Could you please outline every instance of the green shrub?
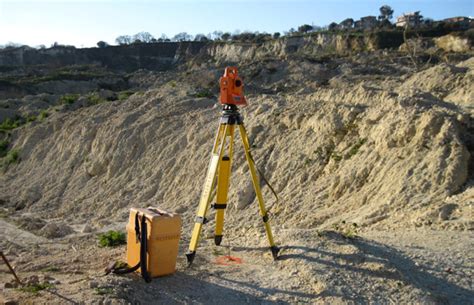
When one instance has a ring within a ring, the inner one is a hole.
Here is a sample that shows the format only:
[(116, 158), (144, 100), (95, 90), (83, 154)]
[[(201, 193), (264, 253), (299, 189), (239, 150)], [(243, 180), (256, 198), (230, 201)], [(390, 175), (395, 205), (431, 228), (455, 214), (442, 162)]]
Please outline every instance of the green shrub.
[(29, 122), (33, 122), (37, 120), (37, 117), (35, 115), (31, 115), (27, 117), (26, 121)]
[(334, 151), (331, 155), (332, 158), (337, 162), (341, 161), (342, 159), (342, 157), (338, 152)]
[(38, 116), (38, 118), (41, 122), (42, 121), (49, 116), (49, 114), (47, 110), (42, 110)]
[(108, 101), (102, 98), (96, 93), (91, 93), (93, 94), (88, 95), (88, 104), (91, 105), (97, 105), (105, 102)]
[(77, 94), (67, 94), (60, 97), (60, 103), (62, 104), (69, 105), (74, 103), (75, 102), (76, 102), (79, 97), (79, 95)]
[(23, 119), (20, 117), (18, 117), (14, 120), (10, 118), (5, 119), (0, 125), (0, 130), (11, 130), (16, 128), (22, 125), (23, 123)]
[(365, 145), (366, 139), (359, 139), (359, 141), (350, 148), (349, 152), (344, 155), (345, 159), (349, 159), (353, 156), (357, 154), (360, 148), (364, 143)]
[(214, 97), (214, 95), (210, 90), (206, 89), (201, 89), (197, 91), (198, 92), (194, 94), (194, 97), (201, 98), (203, 97), (210, 98)]
[(333, 229), (344, 237), (350, 239), (356, 238), (358, 233), (358, 227), (357, 223), (348, 224), (344, 219), (340, 224), (333, 224)]
[(464, 32), (463, 31), (463, 36), (469, 39), (472, 45), (474, 42), (474, 28), (470, 28), (470, 29)]
[(126, 90), (128, 91), (123, 91), (119, 92), (118, 96), (118, 100), (120, 100), (120, 101), (128, 99), (130, 96), (134, 94), (134, 91)]
[(7, 155), (9, 143), (8, 140), (1, 140), (0, 143), (0, 157), (3, 157)]
[(111, 230), (106, 233), (100, 234), (99, 237), (99, 245), (102, 247), (113, 247), (125, 244), (126, 242), (126, 237), (125, 233), (117, 231), (113, 231)]
[(95, 291), (97, 295), (105, 295), (112, 294), (114, 291), (112, 287), (99, 287), (95, 288)]
[(53, 285), (48, 283), (37, 283), (35, 284), (29, 284), (19, 288), (20, 291), (32, 293), (37, 294), (39, 291), (51, 288), (53, 287)]
[(8, 151), (5, 157), (4, 164), (4, 165), (8, 165), (7, 166), (11, 164), (18, 163), (20, 162), (19, 151), (15, 149)]

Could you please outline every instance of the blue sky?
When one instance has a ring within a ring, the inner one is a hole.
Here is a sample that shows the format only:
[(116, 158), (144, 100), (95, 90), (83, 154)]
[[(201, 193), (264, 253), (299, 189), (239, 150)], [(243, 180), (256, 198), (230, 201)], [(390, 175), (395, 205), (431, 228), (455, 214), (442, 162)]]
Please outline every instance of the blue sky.
[(141, 31), (146, 31), (158, 38), (163, 32), (170, 37), (179, 32), (187, 32), (191, 34), (208, 33), (217, 30), (233, 32), (237, 30), (243, 31), (247, 30), (265, 32), (282, 32), (305, 23), (323, 26), (333, 21), (338, 22), (348, 17), (356, 19), (368, 15), (378, 15), (378, 8), (385, 3), (389, 5), (395, 10), (394, 17), (406, 12), (420, 10), (423, 16), (435, 19), (441, 19), (454, 16), (474, 16), (474, 0), (403, 0), (397, 1), (353, 0), (331, 0), (295, 1), (282, 0), (278, 1), (260, 0), (249, 1), (245, 0), (213, 0), (203, 1), (181, 0), (137, 0), (133, 1), (119, 0), (48, 0), (0, 0), (0, 44), (11, 42), (26, 44), (33, 46), (42, 44), (49, 46), (55, 41), (64, 44), (86, 47), (95, 46), (100, 39), (113, 44), (117, 36), (126, 34), (131, 35)]

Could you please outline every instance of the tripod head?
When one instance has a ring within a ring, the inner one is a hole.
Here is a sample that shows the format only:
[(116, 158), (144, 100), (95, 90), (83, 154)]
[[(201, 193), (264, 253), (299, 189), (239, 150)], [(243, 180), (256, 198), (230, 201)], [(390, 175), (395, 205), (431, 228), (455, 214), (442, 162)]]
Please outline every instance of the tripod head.
[(224, 105), (228, 105), (235, 106), (237, 105), (246, 106), (247, 104), (246, 100), (243, 94), (243, 83), (241, 79), (238, 75), (238, 71), (237, 67), (226, 67), (224, 74), (220, 79), (220, 103)]

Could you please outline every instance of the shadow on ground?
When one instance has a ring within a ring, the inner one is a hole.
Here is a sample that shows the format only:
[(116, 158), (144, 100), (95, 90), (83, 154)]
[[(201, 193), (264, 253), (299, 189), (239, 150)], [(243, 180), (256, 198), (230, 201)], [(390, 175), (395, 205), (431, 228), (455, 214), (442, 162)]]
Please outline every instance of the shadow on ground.
[[(297, 254), (281, 254), (279, 260), (293, 260), (296, 264), (299, 261), (306, 261), (312, 264), (323, 264), (328, 266), (333, 269), (347, 271), (360, 274), (364, 277), (378, 277), (403, 281), (404, 284), (413, 286), (432, 296), (437, 303), (446, 304), (471, 304), (474, 297), (473, 292), (448, 281), (444, 278), (433, 275), (423, 269), (432, 269), (432, 266), (426, 266), (418, 265), (404, 254), (395, 248), (370, 240), (359, 237), (352, 239), (344, 238), (341, 234), (332, 231), (324, 232), (325, 239), (329, 242), (337, 244), (350, 244), (356, 247), (361, 253), (349, 254), (344, 254), (328, 251), (324, 249), (301, 246), (285, 246), (281, 248), (283, 253), (286, 249), (301, 250)], [(368, 269), (352, 264), (343, 264), (337, 263), (342, 260), (348, 262), (375, 262), (384, 263), (394, 268), (394, 271), (386, 270), (374, 270)], [(268, 248), (258, 248), (258, 250), (264, 251), (268, 251)], [(238, 248), (237, 250), (245, 250), (245, 248)], [(249, 249), (246, 250), (257, 250), (257, 248)]]
[[(285, 302), (265, 300), (265, 297), (269, 294), (262, 290), (261, 296), (234, 289), (228, 285), (231, 281), (227, 280), (221, 284), (216, 284), (200, 279), (197, 277), (178, 271), (172, 276), (156, 278), (149, 284), (144, 283), (141, 279), (135, 279), (129, 283), (129, 289), (118, 296), (134, 304), (184, 304), (241, 304), (245, 303), (250, 304), (288, 304)], [(246, 283), (233, 282), (241, 287)], [(253, 292), (257, 287), (251, 287)]]

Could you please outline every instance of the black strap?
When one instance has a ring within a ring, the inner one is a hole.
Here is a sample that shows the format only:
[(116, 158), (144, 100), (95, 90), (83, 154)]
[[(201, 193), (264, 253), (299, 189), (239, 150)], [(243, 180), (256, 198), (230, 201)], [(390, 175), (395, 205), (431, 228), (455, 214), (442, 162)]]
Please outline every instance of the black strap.
[(276, 203), (269, 208), (267, 208), (267, 212), (268, 212), (272, 209), (275, 204), (277, 205), (279, 204), (279, 200), (278, 196), (276, 192), (272, 186), (266, 178), (262, 172), (256, 164), (254, 160), (250, 150), (249, 149), (248, 154), (249, 156), (251, 161), (254, 165), (258, 172), (260, 177), (262, 178), (274, 196), (276, 200)]
[(147, 231), (146, 216), (142, 214), (141, 225), (141, 235), (140, 256), (140, 263), (141, 273), (143, 278), (147, 283), (151, 282), (151, 278), (148, 272), (147, 271), (147, 239)]
[(115, 274), (125, 274), (130, 273), (136, 271), (139, 267), (141, 270), (141, 274), (143, 278), (147, 283), (151, 282), (151, 277), (147, 270), (147, 254), (148, 248), (146, 216), (142, 214), (141, 221), (140, 220), (139, 213), (137, 213), (135, 219), (135, 230), (137, 242), (140, 242), (140, 261), (136, 265), (132, 267), (127, 266), (116, 266), (118, 263), (114, 263), (111, 267), (107, 268), (106, 273), (107, 274), (111, 272)]
[(114, 264), (106, 274), (110, 273), (111, 272), (115, 274), (125, 274), (133, 272), (137, 270), (140, 266), (140, 262), (135, 265), (136, 266), (130, 267), (128, 265), (122, 266), (117, 266), (116, 267), (117, 263), (114, 263)]

